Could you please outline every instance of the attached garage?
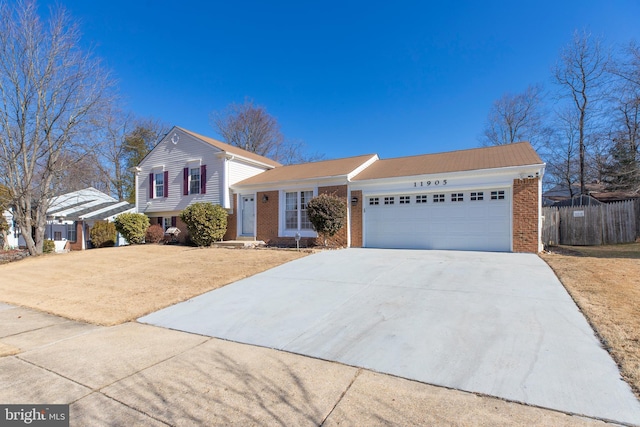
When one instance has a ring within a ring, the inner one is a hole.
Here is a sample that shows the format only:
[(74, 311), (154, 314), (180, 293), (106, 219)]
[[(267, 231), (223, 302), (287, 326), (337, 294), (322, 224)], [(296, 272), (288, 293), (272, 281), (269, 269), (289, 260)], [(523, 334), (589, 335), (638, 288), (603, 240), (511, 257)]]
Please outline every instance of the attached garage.
[(410, 194), (371, 195), (366, 198), (364, 209), (364, 247), (379, 248), (438, 249), (465, 250), (511, 251), (511, 229), (510, 188), (488, 189), (458, 190), (451, 192), (425, 192)]
[[(373, 248), (390, 248), (530, 252), (540, 251), (541, 204), (541, 181), (544, 171), (544, 164), (528, 142), (498, 146), (424, 155), (378, 160), (352, 178), (350, 187), (352, 204), (351, 209), (352, 245)], [(353, 204), (356, 199), (362, 200), (357, 206)]]

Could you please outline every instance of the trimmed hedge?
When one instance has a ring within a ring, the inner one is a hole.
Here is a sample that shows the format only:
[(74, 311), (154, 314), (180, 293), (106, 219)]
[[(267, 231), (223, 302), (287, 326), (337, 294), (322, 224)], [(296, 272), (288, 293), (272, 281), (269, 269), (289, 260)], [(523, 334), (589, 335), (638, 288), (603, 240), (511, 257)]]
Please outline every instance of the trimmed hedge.
[(145, 235), (149, 225), (149, 219), (146, 215), (138, 213), (124, 213), (117, 216), (114, 221), (116, 229), (126, 240), (130, 244), (140, 244), (144, 243)]
[(308, 201), (307, 205), (307, 215), (313, 226), (314, 230), (323, 236), (325, 247), (327, 244), (327, 238), (334, 236), (344, 225), (346, 217), (347, 208), (344, 200), (334, 195), (328, 194), (321, 194)]
[(164, 230), (162, 226), (158, 224), (154, 224), (149, 227), (146, 232), (145, 237), (145, 243), (158, 243), (162, 241), (164, 237)]
[(209, 202), (198, 202), (189, 206), (181, 212), (180, 217), (187, 227), (190, 241), (197, 246), (211, 246), (214, 242), (222, 240), (227, 228), (227, 211), (219, 205), (215, 205)]
[(104, 221), (98, 221), (93, 226), (90, 231), (90, 238), (92, 246), (96, 248), (107, 247), (111, 247), (115, 246), (116, 236), (117, 238), (116, 226), (112, 223)]

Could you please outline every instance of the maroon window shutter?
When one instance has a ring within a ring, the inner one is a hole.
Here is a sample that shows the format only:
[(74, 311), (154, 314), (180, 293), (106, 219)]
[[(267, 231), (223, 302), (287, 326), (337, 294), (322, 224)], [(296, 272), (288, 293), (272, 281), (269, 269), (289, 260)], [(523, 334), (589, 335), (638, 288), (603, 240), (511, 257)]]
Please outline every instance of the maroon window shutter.
[(176, 216), (172, 216), (171, 219), (171, 225), (172, 227), (176, 227), (177, 225), (177, 218)]
[(149, 175), (149, 182), (150, 180), (149, 187), (149, 199), (153, 199), (154, 197), (154, 175), (155, 174), (151, 173)]
[(157, 224), (163, 226), (163, 217), (158, 217), (157, 220)]
[(200, 178), (201, 182), (200, 181), (201, 190), (201, 194), (206, 194), (206, 165), (201, 165), (201, 174)]
[(184, 168), (183, 171), (183, 195), (188, 195), (189, 193), (189, 170), (188, 168)]
[(168, 171), (164, 171), (164, 197), (167, 198), (169, 194), (168, 193)]

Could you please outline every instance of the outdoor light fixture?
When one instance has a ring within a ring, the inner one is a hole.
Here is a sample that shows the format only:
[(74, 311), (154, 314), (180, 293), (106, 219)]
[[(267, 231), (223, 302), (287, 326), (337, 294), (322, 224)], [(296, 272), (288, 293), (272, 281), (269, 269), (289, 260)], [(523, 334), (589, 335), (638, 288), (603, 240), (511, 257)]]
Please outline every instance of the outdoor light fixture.
[(353, 206), (357, 205), (358, 201), (358, 197), (354, 196), (351, 198), (351, 202)]
[(262, 198), (262, 202), (265, 203), (267, 202), (269, 198), (268, 199), (268, 195), (264, 194), (263, 194)]

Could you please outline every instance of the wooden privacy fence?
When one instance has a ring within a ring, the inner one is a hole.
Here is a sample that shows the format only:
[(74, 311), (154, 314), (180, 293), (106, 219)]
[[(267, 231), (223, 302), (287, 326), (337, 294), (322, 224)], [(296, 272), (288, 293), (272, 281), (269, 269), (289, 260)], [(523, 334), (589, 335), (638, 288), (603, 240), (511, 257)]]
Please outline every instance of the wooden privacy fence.
[(568, 245), (585, 245), (585, 246), (634, 242), (639, 233), (638, 226), (638, 209), (639, 203), (632, 201), (625, 201), (594, 206), (552, 207), (543, 207), (543, 220), (542, 235), (543, 243), (547, 245), (563, 244)]

